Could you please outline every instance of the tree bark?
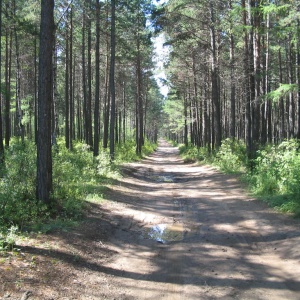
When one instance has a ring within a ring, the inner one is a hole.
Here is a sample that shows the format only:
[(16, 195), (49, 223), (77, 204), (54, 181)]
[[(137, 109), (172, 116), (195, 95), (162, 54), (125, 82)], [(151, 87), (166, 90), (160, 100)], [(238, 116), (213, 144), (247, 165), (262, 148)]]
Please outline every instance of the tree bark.
[(54, 0), (41, 0), (41, 13), (40, 36), (39, 70), (38, 102), (38, 127), (37, 150), (37, 188), (36, 193), (37, 199), (47, 204), (51, 203), (52, 179), (52, 165), (51, 142), (51, 114), (52, 92), (52, 84), (53, 86), (52, 77), (52, 55), (54, 39), (54, 18), (53, 14), (54, 10)]
[[(3, 133), (2, 110), (3, 102), (2, 95), (2, 91), (0, 91), (0, 163), (1, 165), (4, 161), (4, 150), (3, 137)], [(0, 37), (2, 37), (2, 0), (0, 0)], [(2, 54), (1, 56), (2, 50), (2, 42), (1, 44), (2, 39), (0, 39), (0, 67), (2, 64)], [(0, 82), (2, 82), (2, 78), (1, 73), (0, 71)]]
[(94, 121), (94, 150), (93, 154), (95, 157), (99, 155), (99, 129), (100, 107), (100, 4), (99, 0), (96, 0), (96, 37), (95, 62), (95, 69), (96, 67), (95, 76), (95, 100)]
[(116, 48), (115, 39), (115, 15), (116, 5), (115, 0), (111, 0), (111, 51), (110, 70), (109, 85), (110, 89), (111, 103), (110, 124), (110, 156), (112, 162), (114, 160), (115, 152), (115, 53), (115, 46)]
[(221, 145), (221, 141), (222, 137), (221, 132), (221, 116), (220, 101), (220, 97), (218, 81), (218, 77), (217, 54), (216, 43), (215, 22), (214, 9), (212, 1), (210, 1), (210, 22), (211, 20), (210, 28), (211, 50), (211, 87), (212, 91), (211, 92), (213, 107), (214, 141), (213, 145), (217, 150)]

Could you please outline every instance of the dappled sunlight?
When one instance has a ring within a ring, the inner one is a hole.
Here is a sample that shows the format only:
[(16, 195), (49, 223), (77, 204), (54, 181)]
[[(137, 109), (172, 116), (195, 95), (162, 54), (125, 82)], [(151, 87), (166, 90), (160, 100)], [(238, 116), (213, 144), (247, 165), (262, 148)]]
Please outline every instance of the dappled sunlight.
[[(100, 203), (90, 203), (90, 213), (81, 226), (71, 232), (50, 232), (47, 239), (37, 239), (30, 245), (20, 247), (28, 264), (32, 263), (33, 256), (35, 265), (23, 279), (22, 287), (29, 287), (36, 280), (43, 282), (45, 289), (58, 298), (65, 293), (76, 299), (77, 295), (84, 290), (84, 299), (104, 299), (113, 294), (115, 299), (170, 299), (174, 300), (205, 299), (296, 299), (300, 292), (300, 236), (298, 222), (291, 220), (281, 220), (278, 214), (267, 209), (252, 198), (247, 196), (233, 176), (226, 176), (209, 167), (183, 164), (178, 158), (176, 148), (162, 147), (153, 155), (152, 159), (124, 166), (124, 177), (117, 180), (104, 191), (104, 200)], [(55, 286), (50, 286), (47, 282), (60, 279), (63, 275), (65, 290), (55, 291)], [(39, 279), (35, 279), (40, 264), (49, 264), (49, 273), (39, 274)], [(155, 163), (159, 157), (159, 164)]]

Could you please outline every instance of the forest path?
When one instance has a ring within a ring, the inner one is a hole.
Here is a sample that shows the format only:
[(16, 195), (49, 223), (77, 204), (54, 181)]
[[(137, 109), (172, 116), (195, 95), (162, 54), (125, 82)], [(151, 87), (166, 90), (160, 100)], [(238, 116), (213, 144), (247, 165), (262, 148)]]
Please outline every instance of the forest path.
[[(178, 150), (161, 140), (158, 150), (142, 162), (128, 164), (124, 168), (124, 177), (109, 188), (106, 194), (106, 201), (100, 205), (94, 204), (86, 221), (77, 229), (70, 232), (59, 232), (21, 244), (23, 258), (10, 258), (9, 268), (19, 267), (15, 273), (6, 269), (7, 265), (2, 264), (2, 296), (12, 293), (9, 299), (17, 299), (28, 290), (32, 291), (31, 299), (173, 299), (300, 299), (300, 240), (299, 221), (276, 213), (263, 204), (248, 196), (234, 176), (221, 174), (211, 167), (194, 164), (184, 164), (178, 155)], [(20, 267), (20, 262), (25, 265)]]

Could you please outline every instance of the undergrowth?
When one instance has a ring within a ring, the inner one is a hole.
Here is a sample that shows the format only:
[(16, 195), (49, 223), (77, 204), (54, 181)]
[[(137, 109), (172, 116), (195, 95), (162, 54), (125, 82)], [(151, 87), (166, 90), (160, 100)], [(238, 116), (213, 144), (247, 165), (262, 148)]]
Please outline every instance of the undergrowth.
[[(102, 148), (98, 157), (94, 158), (90, 147), (80, 142), (74, 142), (73, 151), (66, 150), (64, 139), (59, 139), (57, 146), (53, 150), (53, 192), (51, 205), (47, 206), (36, 199), (35, 195), (36, 181), (36, 147), (34, 143), (28, 140), (23, 143), (16, 139), (12, 139), (10, 147), (5, 151), (5, 164), (0, 171), (0, 250), (10, 249), (14, 242), (14, 234), (18, 231), (36, 231), (47, 232), (62, 227), (67, 228), (73, 225), (82, 218), (87, 203), (102, 201), (105, 190), (105, 185), (109, 180), (116, 179), (120, 176), (118, 165), (124, 162), (141, 159), (136, 155), (133, 140), (116, 147), (116, 161), (111, 164), (109, 153)], [(148, 154), (154, 150), (156, 146), (146, 141), (143, 150), (143, 155)]]
[(285, 141), (278, 145), (269, 145), (264, 147), (257, 151), (255, 158), (250, 165), (247, 155), (245, 143), (237, 140), (227, 139), (222, 141), (222, 144), (218, 151), (211, 156), (206, 147), (198, 149), (193, 146), (188, 146), (180, 145), (179, 148), (181, 155), (185, 161), (196, 160), (215, 165), (222, 171), (226, 173), (236, 173), (241, 175), (247, 182), (252, 193), (263, 201), (267, 202), (270, 206), (280, 211), (294, 214), (295, 216), (300, 217), (300, 146), (300, 142), (296, 140)]

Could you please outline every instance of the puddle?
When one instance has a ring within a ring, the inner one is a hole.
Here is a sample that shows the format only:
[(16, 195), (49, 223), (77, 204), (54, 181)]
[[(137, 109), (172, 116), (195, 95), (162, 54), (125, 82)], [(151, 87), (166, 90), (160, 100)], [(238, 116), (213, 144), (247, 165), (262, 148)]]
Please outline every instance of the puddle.
[(151, 176), (150, 178), (158, 182), (160, 182), (173, 183), (174, 181), (174, 180), (173, 176), (167, 175), (169, 176)]
[(161, 243), (165, 243), (173, 241), (181, 241), (183, 238), (185, 233), (182, 224), (159, 224), (149, 228), (148, 228), (144, 237), (150, 238), (157, 241)]

